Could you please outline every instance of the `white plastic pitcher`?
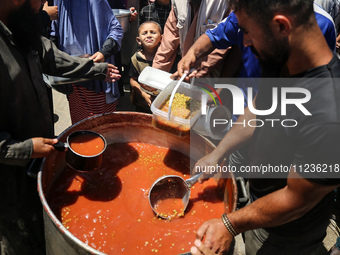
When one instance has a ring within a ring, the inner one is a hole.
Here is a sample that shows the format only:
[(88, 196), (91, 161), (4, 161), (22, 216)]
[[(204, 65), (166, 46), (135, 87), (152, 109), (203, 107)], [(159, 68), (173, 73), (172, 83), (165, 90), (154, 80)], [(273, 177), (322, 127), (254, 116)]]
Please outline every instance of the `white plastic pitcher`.
[[(218, 140), (222, 139), (225, 135), (230, 129), (231, 124), (230, 123), (231, 118), (231, 114), (227, 107), (219, 105), (220, 106), (214, 106), (210, 107), (208, 106), (206, 115), (201, 115), (196, 122), (192, 128), (196, 132), (202, 135), (209, 137), (213, 139)], [(214, 125), (214, 120), (219, 120), (218, 123)]]

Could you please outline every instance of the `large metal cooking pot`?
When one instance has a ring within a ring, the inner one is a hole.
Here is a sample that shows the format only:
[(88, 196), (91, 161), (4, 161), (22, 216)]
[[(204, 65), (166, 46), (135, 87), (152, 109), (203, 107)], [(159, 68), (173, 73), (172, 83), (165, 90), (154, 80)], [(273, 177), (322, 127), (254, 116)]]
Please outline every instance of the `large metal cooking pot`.
[[(165, 147), (178, 151), (196, 160), (210, 152), (214, 149), (214, 145), (208, 140), (198, 135), (193, 134), (183, 138), (172, 135), (154, 128), (151, 124), (152, 116), (148, 114), (128, 112), (119, 112), (92, 117), (82, 121), (72, 126), (63, 132), (58, 138), (61, 141), (65, 141), (68, 135), (77, 130), (90, 130), (102, 134), (105, 138), (108, 144), (126, 142), (143, 142)], [(43, 161), (38, 177), (38, 187), (39, 195), (43, 205), (44, 211), (45, 232), (46, 240), (46, 251), (48, 255), (55, 255), (66, 254), (70, 255), (89, 254), (104, 254), (82, 242), (74, 236), (66, 229), (54, 214), (47, 203), (45, 195), (48, 194), (53, 183), (59, 175), (66, 167), (65, 152), (55, 151)], [(218, 180), (218, 184), (224, 189), (224, 203), (226, 212), (231, 212), (236, 210), (237, 200), (237, 186), (235, 180), (231, 174), (230, 178)]]
[(120, 9), (112, 9), (113, 12), (115, 16), (119, 22), (123, 29), (123, 31), (125, 34), (128, 30), (129, 31), (130, 26), (129, 19), (131, 14), (130, 10)]

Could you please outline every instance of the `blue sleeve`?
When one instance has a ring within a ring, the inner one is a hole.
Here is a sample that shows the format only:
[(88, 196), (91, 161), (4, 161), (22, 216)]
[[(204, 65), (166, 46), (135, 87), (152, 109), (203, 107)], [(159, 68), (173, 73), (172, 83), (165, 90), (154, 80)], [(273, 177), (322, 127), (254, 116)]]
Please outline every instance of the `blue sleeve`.
[(239, 45), (239, 41), (240, 37), (239, 35), (240, 31), (238, 26), (238, 22), (236, 16), (232, 11), (227, 18), (227, 19), (220, 23), (216, 28), (209, 30), (206, 31), (206, 34), (209, 38), (210, 39), (213, 46), (218, 49), (225, 49), (233, 45)]
[(121, 42), (124, 34), (123, 29), (118, 20), (113, 13), (113, 12), (107, 1), (98, 1), (98, 5), (93, 5), (93, 12), (95, 17), (98, 21), (98, 22), (103, 28), (106, 27), (107, 22), (109, 21), (108, 35), (107, 36), (104, 41), (105, 41), (109, 38), (111, 38), (116, 41), (119, 47), (120, 50), (121, 46)]
[(107, 37), (108, 39), (109, 37), (113, 39), (118, 43), (119, 47), (119, 49), (121, 48), (121, 44), (124, 33), (123, 34), (123, 29), (119, 22), (115, 16), (114, 15), (111, 21), (111, 24), (109, 34)]
[(333, 22), (326, 17), (319, 13), (315, 13), (315, 16), (318, 24), (328, 44), (328, 45), (332, 51), (335, 51), (336, 45), (336, 39), (335, 28)]

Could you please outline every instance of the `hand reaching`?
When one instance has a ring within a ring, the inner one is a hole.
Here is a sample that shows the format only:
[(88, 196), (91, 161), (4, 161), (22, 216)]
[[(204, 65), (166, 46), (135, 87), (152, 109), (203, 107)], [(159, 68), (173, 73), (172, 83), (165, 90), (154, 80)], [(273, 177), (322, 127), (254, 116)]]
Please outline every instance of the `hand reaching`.
[(39, 137), (36, 137), (31, 139), (33, 143), (33, 149), (32, 153), (31, 158), (42, 158), (47, 156), (56, 149), (51, 145), (57, 144), (56, 143), (59, 141), (56, 139), (51, 139)]
[(88, 58), (93, 59), (94, 62), (96, 63), (100, 63), (105, 61), (104, 55), (100, 52), (98, 52), (94, 53), (91, 57)]
[(50, 20), (57, 20), (58, 18), (58, 6), (48, 6), (48, 2), (46, 1), (43, 7), (43, 10), (46, 11), (50, 18)]
[(214, 255), (216, 254), (203, 244), (200, 240), (196, 239), (194, 243), (195, 246), (192, 246), (190, 251), (192, 254), (193, 255), (202, 255), (200, 254), (207, 255)]
[(130, 10), (131, 14), (129, 20), (130, 24), (132, 22), (137, 18), (138, 14), (138, 13), (135, 9), (135, 7), (131, 7)]
[(203, 240), (203, 237), (205, 237), (203, 241), (204, 245), (200, 242), (195, 241), (196, 247), (192, 247), (195, 252), (195, 248), (199, 250), (199, 252), (193, 253), (194, 255), (199, 254), (211, 255), (212, 254), (223, 254), (224, 252), (229, 250), (234, 238), (228, 231), (224, 225), (221, 219), (214, 219), (204, 222), (198, 230), (196, 234), (198, 240)]
[[(211, 176), (211, 174), (205, 171), (208, 169), (210, 169), (211, 166), (217, 167), (218, 163), (218, 159), (216, 159), (214, 154), (212, 153), (205, 156), (197, 161), (194, 167), (194, 171), (198, 173), (203, 172), (203, 173), (199, 179), (199, 183), (202, 183), (208, 180)], [(217, 173), (212, 173), (212, 175), (216, 174)]]
[(196, 67), (194, 66), (197, 60), (196, 56), (190, 51), (186, 53), (186, 55), (182, 57), (177, 66), (177, 70), (176, 74), (180, 77), (185, 73), (189, 74), (188, 75), (186, 78), (186, 80), (188, 80), (196, 75), (198, 71), (196, 70), (193, 71), (190, 69)]
[(112, 64), (108, 63), (107, 75), (105, 80), (103, 81), (108, 82), (115, 82), (115, 81), (120, 79), (121, 78), (121, 74), (120, 76), (119, 71), (117, 67)]

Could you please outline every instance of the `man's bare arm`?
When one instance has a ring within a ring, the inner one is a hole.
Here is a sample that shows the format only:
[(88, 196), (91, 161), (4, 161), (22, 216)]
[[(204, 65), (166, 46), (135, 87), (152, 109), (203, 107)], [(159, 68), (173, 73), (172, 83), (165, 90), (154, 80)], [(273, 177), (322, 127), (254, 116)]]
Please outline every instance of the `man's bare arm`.
[[(252, 113), (251, 113), (247, 107), (245, 110), (245, 114), (239, 117), (237, 121), (230, 130), (224, 137), (220, 142), (218, 146), (209, 154), (202, 158), (197, 162), (195, 166), (195, 170), (202, 168), (206, 166), (215, 166), (220, 163), (223, 159), (243, 146), (248, 143), (253, 135), (255, 128), (248, 125), (244, 125), (241, 123), (247, 123), (249, 119), (254, 119), (256, 116)], [(205, 172), (199, 180), (202, 183), (205, 179), (209, 177)], [(253, 101), (255, 107), (255, 102), (256, 96)]]
[[(237, 211), (228, 214), (228, 217), (235, 230), (239, 233), (254, 229), (279, 226), (297, 219), (301, 217), (308, 212), (315, 206), (329, 193), (335, 189), (339, 185), (325, 186), (318, 184), (310, 180), (304, 179), (295, 172), (293, 167), (288, 177), (287, 185), (283, 188), (258, 199), (249, 205)], [(219, 251), (228, 250), (233, 237), (226, 229), (221, 219), (213, 219), (204, 223), (197, 232), (197, 236), (200, 240), (205, 235), (205, 245), (209, 247), (214, 251)]]
[[(190, 68), (194, 66), (195, 62), (200, 58), (209, 54), (215, 49), (211, 42), (209, 37), (205, 34), (202, 34), (198, 39), (191, 47), (188, 51), (185, 56), (183, 56), (181, 60), (178, 64), (177, 67), (178, 75), (181, 76), (183, 75), (185, 71), (189, 72)], [(191, 74), (192, 77), (195, 74)]]

